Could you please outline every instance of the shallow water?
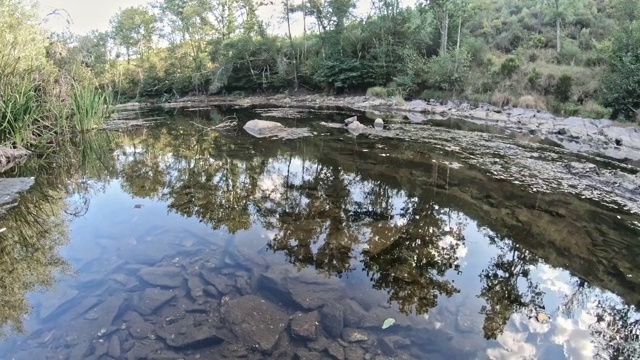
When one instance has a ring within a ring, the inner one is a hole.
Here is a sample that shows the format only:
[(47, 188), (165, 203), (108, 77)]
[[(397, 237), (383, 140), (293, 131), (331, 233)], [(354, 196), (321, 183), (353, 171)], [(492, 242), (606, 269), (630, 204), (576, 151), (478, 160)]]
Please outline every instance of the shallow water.
[[(0, 221), (2, 266), (0, 319), (7, 327), (0, 348), (1, 359), (137, 359), (292, 358), (309, 359), (549, 359), (638, 358), (639, 252), (637, 218), (566, 194), (534, 194), (504, 180), (496, 180), (441, 149), (422, 144), (349, 136), (341, 130), (319, 127), (318, 121), (340, 121), (346, 114), (288, 114), (280, 121), (291, 126), (308, 126), (319, 135), (299, 140), (255, 140), (240, 129), (220, 133), (204, 128), (222, 121), (218, 111), (181, 112), (152, 127), (92, 135), (60, 148), (55, 155), (28, 163), (9, 176), (38, 175), (35, 187), (22, 197), (20, 205)], [(245, 121), (260, 115), (240, 110), (226, 110)], [(396, 320), (389, 328), (381, 329), (388, 318)]]

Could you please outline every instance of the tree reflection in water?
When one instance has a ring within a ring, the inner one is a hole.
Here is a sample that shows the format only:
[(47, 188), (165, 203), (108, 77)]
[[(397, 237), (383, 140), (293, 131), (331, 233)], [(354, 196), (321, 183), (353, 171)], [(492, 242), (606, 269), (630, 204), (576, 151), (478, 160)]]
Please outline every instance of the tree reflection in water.
[[(15, 211), (15, 216), (0, 220), (1, 227), (26, 230), (1, 235), (14, 237), (0, 246), (4, 274), (11, 274), (11, 289), (3, 277), (1, 284), (0, 322), (18, 326), (28, 307), (24, 295), (36, 287), (52, 285), (56, 271), (66, 266), (56, 249), (67, 240), (65, 222), (47, 223), (41, 219), (63, 219), (54, 215), (65, 209), (64, 198), (83, 199), (71, 213), (81, 214), (93, 191), (99, 191), (112, 179), (119, 178), (123, 189), (133, 196), (166, 201), (171, 212), (198, 219), (214, 229), (226, 228), (231, 234), (260, 224), (272, 235), (267, 245), (272, 251), (284, 254), (289, 262), (298, 268), (311, 267), (326, 275), (343, 276), (360, 268), (366, 273), (374, 289), (386, 291), (404, 314), (425, 314), (438, 305), (439, 300), (461, 292), (452, 280), (464, 270), (460, 263), (460, 251), (466, 247), (465, 222), (451, 224), (452, 207), (446, 207), (438, 193), (449, 188), (449, 171), (436, 172), (437, 166), (421, 170), (415, 175), (434, 182), (420, 186), (388, 181), (384, 173), (366, 173), (340, 160), (340, 145), (335, 149), (320, 141), (283, 146), (276, 142), (251, 142), (180, 124), (172, 127), (140, 129), (113, 139), (85, 142), (75, 156), (70, 153), (55, 168), (57, 172), (41, 177), (51, 182), (40, 187), (50, 189), (48, 194), (33, 194), (34, 199), (25, 198), (21, 206), (34, 217)], [(495, 230), (483, 235), (497, 252), (479, 275), (481, 289), (478, 295), (486, 303), (479, 311), (484, 317), (484, 337), (496, 340), (514, 313), (542, 305), (544, 293), (529, 271), (542, 260), (522, 246), (502, 236)], [(637, 355), (638, 323), (634, 307), (617, 305), (600, 298), (594, 308), (596, 321), (591, 330), (602, 356), (625, 358)], [(566, 308), (581, 307), (594, 299), (586, 283), (578, 283), (575, 294), (568, 295)], [(34, 242), (55, 233), (58, 241)], [(26, 224), (29, 219), (40, 227)]]

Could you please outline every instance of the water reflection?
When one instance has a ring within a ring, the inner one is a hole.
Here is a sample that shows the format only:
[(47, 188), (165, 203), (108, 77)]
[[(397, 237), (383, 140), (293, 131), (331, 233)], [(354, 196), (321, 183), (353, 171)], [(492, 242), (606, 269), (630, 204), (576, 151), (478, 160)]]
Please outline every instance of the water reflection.
[[(570, 257), (555, 253), (552, 257), (519, 235), (534, 237), (537, 218), (546, 203), (564, 198), (537, 197), (531, 210), (508, 206), (515, 189), (500, 183), (504, 198), (496, 197), (490, 186), (478, 187), (474, 181), (482, 176), (472, 170), (454, 171), (439, 157), (384, 143), (392, 157), (374, 157), (380, 143), (344, 141), (336, 135), (292, 142), (254, 141), (240, 134), (223, 135), (177, 120), (175, 125), (140, 129), (118, 135), (100, 133), (63, 147), (53, 171), (24, 198), (16, 211), (0, 221), (0, 227), (21, 230), (2, 233), (2, 273), (11, 275), (2, 279), (1, 321), (20, 329), (20, 320), (29, 310), (25, 295), (38, 286), (52, 285), (56, 274), (67, 267), (57, 250), (68, 241), (67, 219), (75, 217), (101, 218), (82, 231), (87, 248), (78, 247), (75, 237), (68, 253), (81, 277), (65, 285), (75, 291), (72, 302), (76, 308), (109, 307), (111, 321), (105, 327), (115, 327), (117, 318), (130, 325), (139, 313), (153, 324), (156, 309), (140, 311), (139, 299), (150, 289), (135, 280), (144, 268), (178, 267), (189, 284), (161, 285), (172, 288), (182, 306), (204, 306), (203, 293), (218, 300), (205, 313), (224, 317), (225, 302), (253, 293), (292, 301), (286, 312), (327, 308), (324, 295), (315, 293), (319, 301), (303, 302), (277, 273), (286, 272), (286, 280), (293, 276), (274, 262), (247, 257), (245, 247), (266, 248), (277, 260), (280, 255), (305, 276), (307, 270), (349, 285), (349, 297), (374, 319), (357, 324), (376, 334), (385, 316), (412, 318), (387, 334), (409, 339), (413, 349), (397, 353), (415, 359), (426, 353), (457, 357), (520, 358), (632, 358), (640, 356), (638, 333), (640, 328), (634, 306), (633, 286), (616, 279), (612, 287), (622, 298), (606, 291), (608, 283), (592, 283), (546, 263), (561, 263), (570, 270), (580, 269)], [(145, 351), (137, 337), (117, 330), (109, 342), (130, 343), (129, 352)], [(37, 321), (36, 337), (51, 337), (48, 327), (57, 313), (55, 308)], [(123, 297), (114, 310), (98, 300), (88, 305), (75, 296), (79, 291), (88, 298)], [(135, 215), (123, 214), (122, 202), (131, 209), (131, 200), (146, 207)], [(629, 233), (602, 227), (599, 231), (626, 242)], [(608, 223), (611, 215), (580, 202), (589, 212)], [(608, 264), (584, 277), (619, 279), (606, 273)], [(299, 286), (332, 289), (336, 286), (317, 279)], [(392, 341), (383, 336), (362, 351), (385, 351), (380, 342)], [(98, 354), (99, 345), (87, 346), (75, 355)], [(487, 204), (507, 214), (487, 219)], [(153, 352), (173, 345), (165, 339), (153, 342)], [(608, 261), (595, 246), (592, 256), (597, 264)], [(212, 279), (204, 269), (213, 268), (226, 280)], [(551, 323), (536, 321), (536, 313), (550, 314)], [(533, 195), (518, 194), (525, 208)], [(106, 277), (117, 279), (118, 287), (103, 284)], [(342, 302), (344, 295), (331, 294), (330, 300)], [(513, 211), (522, 227), (512, 226)], [(316, 342), (294, 346), (314, 349)], [(205, 280), (214, 285), (213, 289), (198, 285)], [(18, 339), (6, 353), (23, 345)], [(56, 323), (67, 320), (62, 309)], [(168, 317), (161, 303), (158, 316)], [(193, 225), (193, 218), (209, 230)], [(83, 321), (77, 326), (96, 327)], [(85, 314), (75, 309), (72, 316)]]

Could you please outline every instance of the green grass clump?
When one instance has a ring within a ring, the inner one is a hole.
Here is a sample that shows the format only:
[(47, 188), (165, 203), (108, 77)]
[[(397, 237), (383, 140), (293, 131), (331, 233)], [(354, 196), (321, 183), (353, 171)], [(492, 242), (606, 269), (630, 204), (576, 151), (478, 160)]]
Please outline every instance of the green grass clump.
[(20, 68), (19, 59), (12, 59), (7, 56), (0, 56), (0, 144), (10, 144), (20, 146), (27, 145), (32, 142), (43, 117), (43, 105), (37, 90), (42, 86), (34, 69), (28, 69)]
[(373, 97), (382, 98), (386, 98), (389, 96), (388, 91), (385, 87), (375, 86), (377, 87), (372, 87), (367, 89), (366, 96)]
[(91, 85), (86, 84), (82, 85), (74, 84), (72, 96), (72, 105), (73, 121), (77, 130), (83, 132), (91, 130), (102, 125), (109, 114), (111, 106), (112, 97), (110, 92), (101, 90)]

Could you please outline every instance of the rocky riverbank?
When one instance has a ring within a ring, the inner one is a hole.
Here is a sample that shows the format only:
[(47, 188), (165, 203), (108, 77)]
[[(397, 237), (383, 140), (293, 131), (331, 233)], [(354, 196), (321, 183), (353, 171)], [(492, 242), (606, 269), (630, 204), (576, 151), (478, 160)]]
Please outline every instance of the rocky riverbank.
[[(562, 118), (545, 111), (517, 108), (497, 108), (487, 104), (481, 104), (476, 107), (468, 103), (449, 101), (444, 103), (433, 100), (429, 101), (415, 100), (408, 102), (363, 96), (344, 97), (315, 95), (293, 96), (277, 95), (275, 96), (254, 96), (242, 98), (224, 97), (186, 97), (162, 106), (169, 107), (196, 107), (219, 105), (253, 108), (274, 107), (299, 108), (322, 110), (349, 110), (371, 112), (376, 112), (380, 115), (394, 116), (411, 123), (423, 123), (452, 118), (463, 119), (473, 124), (498, 128), (509, 132), (541, 137), (554, 141), (571, 150), (591, 154), (600, 154), (614, 159), (623, 160), (640, 161), (640, 129), (636, 126), (618, 123), (605, 119), (591, 119), (575, 117)], [(130, 109), (146, 104), (124, 104), (122, 108)]]
[[(424, 142), (448, 152), (453, 152), (468, 165), (477, 166), (498, 179), (504, 179), (526, 187), (533, 192), (562, 192), (593, 200), (611, 207), (635, 214), (640, 214), (640, 128), (604, 119), (560, 118), (546, 112), (524, 109), (498, 109), (489, 105), (473, 107), (469, 104), (449, 102), (444, 104), (419, 100), (400, 102), (363, 96), (355, 97), (330, 97), (315, 95), (291, 97), (278, 95), (272, 96), (239, 98), (217, 97), (194, 97), (163, 105), (167, 107), (184, 107), (192, 110), (214, 106), (255, 109), (264, 118), (303, 118), (309, 110), (364, 112), (358, 119), (367, 124), (365, 117), (383, 117), (388, 125), (383, 131), (364, 125), (356, 132), (363, 135), (402, 139), (412, 142)], [(145, 104), (127, 104), (127, 109)], [(343, 124), (333, 123), (329, 127), (341, 127)]]

